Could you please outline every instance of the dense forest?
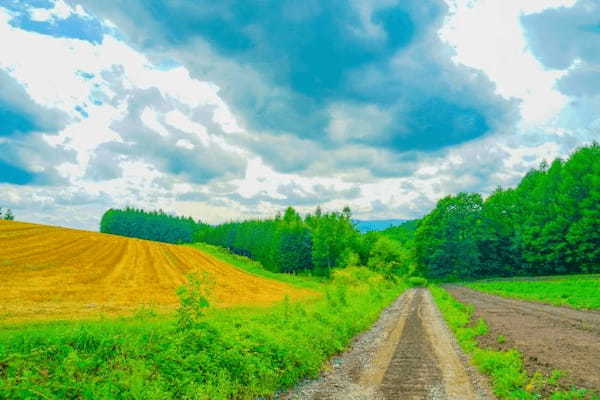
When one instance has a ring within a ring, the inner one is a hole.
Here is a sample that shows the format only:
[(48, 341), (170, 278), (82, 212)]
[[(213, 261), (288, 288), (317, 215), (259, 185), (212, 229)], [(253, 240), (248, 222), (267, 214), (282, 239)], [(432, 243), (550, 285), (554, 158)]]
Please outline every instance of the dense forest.
[(596, 143), (576, 151), (565, 161), (557, 159), (550, 164), (543, 162), (538, 169), (531, 170), (514, 189), (499, 188), (484, 201), (479, 194), (461, 193), (441, 199), (433, 211), (423, 218), (419, 223), (414, 240), (414, 257), (420, 272), (432, 278), (452, 278), (529, 275), (565, 274), (585, 272), (600, 272), (600, 146)]
[(163, 242), (172, 243), (187, 243), (192, 242), (194, 233), (204, 225), (200, 222), (196, 222), (190, 217), (180, 217), (167, 214), (161, 210), (157, 211), (147, 211), (127, 207), (123, 210), (115, 209), (110, 209), (104, 213), (100, 223), (100, 232)]

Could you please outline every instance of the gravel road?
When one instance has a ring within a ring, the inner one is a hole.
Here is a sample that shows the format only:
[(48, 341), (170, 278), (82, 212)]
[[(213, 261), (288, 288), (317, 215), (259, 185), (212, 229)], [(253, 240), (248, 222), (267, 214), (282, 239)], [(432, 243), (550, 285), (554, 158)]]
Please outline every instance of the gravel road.
[(319, 379), (305, 382), (292, 391), (281, 395), (281, 399), (355, 400), (362, 399), (435, 399), (480, 400), (493, 398), (490, 394), (487, 383), (468, 363), (445, 324), (434, 303), (430, 292), (426, 289), (412, 289), (406, 292), (384, 311), (375, 325), (368, 331), (358, 337), (347, 352), (332, 359), (329, 366)]

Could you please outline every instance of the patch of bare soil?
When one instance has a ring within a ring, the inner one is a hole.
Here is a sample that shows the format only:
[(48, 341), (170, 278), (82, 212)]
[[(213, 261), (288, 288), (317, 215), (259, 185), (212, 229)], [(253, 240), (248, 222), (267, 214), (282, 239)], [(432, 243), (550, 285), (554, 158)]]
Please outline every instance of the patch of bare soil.
[[(490, 333), (480, 339), (481, 344), (488, 347), (505, 350), (515, 348), (524, 354), (525, 366), (529, 373), (539, 371), (547, 375), (554, 370), (561, 370), (568, 374), (562, 381), (561, 386), (568, 389), (574, 386), (600, 392), (600, 312), (579, 310), (499, 297), (458, 286), (450, 286), (446, 288), (458, 301), (475, 306), (475, 318), (483, 318), (490, 326)], [(504, 336), (503, 344), (498, 342), (498, 336)]]
[(291, 392), (281, 395), (282, 399), (346, 400), (357, 399), (444, 399), (477, 400), (491, 398), (484, 379), (471, 368), (442, 319), (427, 289), (414, 289), (407, 292), (383, 312), (378, 322), (368, 331), (357, 338), (349, 351), (332, 360), (329, 367), (319, 379), (306, 382)]

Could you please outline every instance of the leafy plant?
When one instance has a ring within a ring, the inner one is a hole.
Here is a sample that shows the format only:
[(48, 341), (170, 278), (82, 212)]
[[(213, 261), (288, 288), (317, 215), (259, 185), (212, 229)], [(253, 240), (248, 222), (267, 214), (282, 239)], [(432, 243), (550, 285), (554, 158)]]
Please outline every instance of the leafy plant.
[(194, 274), (187, 274), (188, 283), (178, 288), (177, 292), (180, 302), (180, 306), (177, 311), (176, 326), (181, 330), (185, 330), (198, 325), (206, 310), (210, 304), (208, 298), (210, 294), (211, 288), (214, 284), (206, 273), (200, 279)]

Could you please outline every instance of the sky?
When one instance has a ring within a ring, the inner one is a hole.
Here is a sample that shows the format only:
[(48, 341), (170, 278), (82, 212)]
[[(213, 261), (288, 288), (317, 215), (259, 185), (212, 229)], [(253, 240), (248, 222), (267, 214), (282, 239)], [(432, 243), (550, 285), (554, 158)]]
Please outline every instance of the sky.
[(211, 223), (270, 216), (290, 205), (305, 213), (318, 207), (336, 211), (348, 204), (357, 219), (418, 218), (430, 211), (441, 197), (466, 190), (487, 195), (499, 186), (513, 187), (529, 169), (537, 167), (541, 161), (567, 156), (575, 149), (600, 138), (600, 0), (343, 0), (332, 2), (317, 0), (195, 0), (103, 0), (1, 0), (0, 5), (0, 207), (11, 208), (18, 220), (95, 230), (105, 209), (130, 206), (190, 216)]

